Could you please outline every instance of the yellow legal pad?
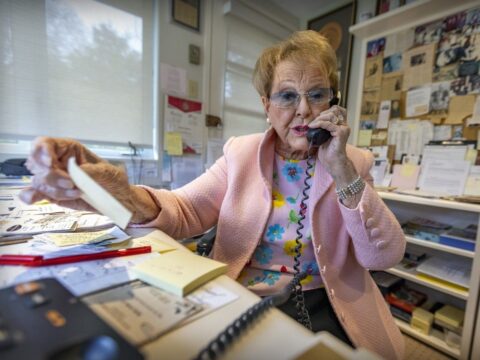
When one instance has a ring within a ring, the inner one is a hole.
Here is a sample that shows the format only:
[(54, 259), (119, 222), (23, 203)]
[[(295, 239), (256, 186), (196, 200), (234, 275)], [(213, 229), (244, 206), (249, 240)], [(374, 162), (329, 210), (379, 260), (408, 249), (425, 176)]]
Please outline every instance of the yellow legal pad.
[(140, 280), (180, 296), (185, 296), (193, 290), (201, 285), (218, 276), (225, 273), (227, 269), (227, 265), (217, 261), (197, 255), (187, 251), (182, 251), (176, 250), (161, 255), (134, 266), (133, 270)]

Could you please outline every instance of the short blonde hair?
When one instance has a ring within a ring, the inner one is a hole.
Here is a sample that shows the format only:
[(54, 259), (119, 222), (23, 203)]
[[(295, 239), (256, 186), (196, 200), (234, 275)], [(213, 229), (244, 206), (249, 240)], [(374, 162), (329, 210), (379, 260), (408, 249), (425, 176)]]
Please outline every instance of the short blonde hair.
[(336, 94), (338, 87), (337, 61), (335, 52), (326, 38), (315, 31), (310, 30), (296, 32), (286, 39), (275, 45), (264, 50), (257, 61), (255, 67), (253, 75), (253, 84), (257, 91), (262, 96), (269, 97), (272, 86), (274, 73), (277, 65), (281, 62), (286, 60), (291, 61), (297, 64), (307, 64), (318, 65), (325, 73), (330, 83), (330, 86)]

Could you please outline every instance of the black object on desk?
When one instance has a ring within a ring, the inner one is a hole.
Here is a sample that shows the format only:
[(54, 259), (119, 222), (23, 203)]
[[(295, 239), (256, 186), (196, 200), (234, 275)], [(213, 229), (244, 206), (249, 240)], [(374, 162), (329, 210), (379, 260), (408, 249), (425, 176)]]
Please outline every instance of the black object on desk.
[(134, 359), (143, 359), (142, 355), (111, 328), (83, 303), (75, 297), (55, 279), (42, 279), (21, 284), (0, 290), (0, 358), (4, 360), (11, 359), (45, 359), (52, 360), (95, 359), (99, 360)]

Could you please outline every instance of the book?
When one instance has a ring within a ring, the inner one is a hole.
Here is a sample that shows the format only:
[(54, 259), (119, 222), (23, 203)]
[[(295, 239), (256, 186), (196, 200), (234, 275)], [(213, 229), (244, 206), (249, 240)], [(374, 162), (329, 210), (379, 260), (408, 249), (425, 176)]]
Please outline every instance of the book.
[(170, 292), (179, 296), (184, 296), (201, 285), (216, 277), (225, 273), (227, 269), (227, 265), (223, 263), (204, 257), (195, 254), (188, 251), (177, 250), (162, 254), (162, 255), (148, 260), (134, 267), (133, 270), (139, 279), (149, 284)]
[(385, 297), (386, 301), (390, 304), (390, 306), (401, 310), (411, 315), (413, 311), (417, 306), (421, 305), (426, 301), (427, 297), (425, 294), (407, 287), (408, 286), (401, 286), (401, 287), (392, 292), (388, 293)]
[(438, 281), (442, 281), (465, 288), (469, 288), (470, 278), (472, 263), (469, 259), (465, 259), (457, 256), (439, 256), (441, 255), (429, 258), (423, 262), (417, 267), (418, 275), (424, 275), (432, 277)]
[(439, 239), (439, 243), (442, 244), (471, 251), (475, 251), (476, 233), (478, 230), (476, 225), (473, 224), (463, 229), (457, 228), (453, 228), (445, 232), (440, 234)]

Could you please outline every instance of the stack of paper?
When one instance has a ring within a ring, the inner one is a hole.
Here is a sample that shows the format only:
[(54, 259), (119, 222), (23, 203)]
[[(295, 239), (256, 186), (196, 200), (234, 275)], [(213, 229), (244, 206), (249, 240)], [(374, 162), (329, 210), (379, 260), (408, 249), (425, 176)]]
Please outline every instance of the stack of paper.
[(173, 293), (179, 296), (184, 296), (196, 288), (210, 280), (226, 272), (227, 265), (186, 251), (177, 250), (163, 254), (157, 258), (153, 258), (138, 265), (133, 269), (139, 279), (153, 285)]
[(449, 283), (468, 289), (469, 289), (471, 268), (472, 264), (470, 260), (453, 255), (448, 257), (438, 256), (432, 257), (424, 261), (416, 268), (420, 276), (425, 275), (427, 280), (430, 276), (433, 280)]
[(160, 336), (185, 319), (201, 310), (200, 306), (189, 300), (181, 298), (163, 290), (141, 283), (137, 282), (119, 287), (97, 294), (92, 295), (83, 299), (96, 313), (113, 327), (131, 343), (137, 346), (144, 344)]

